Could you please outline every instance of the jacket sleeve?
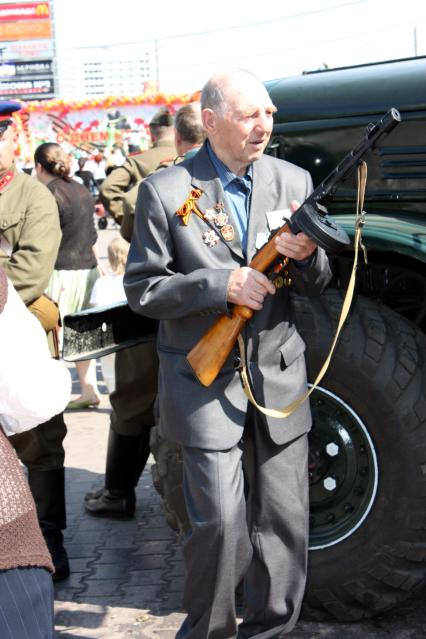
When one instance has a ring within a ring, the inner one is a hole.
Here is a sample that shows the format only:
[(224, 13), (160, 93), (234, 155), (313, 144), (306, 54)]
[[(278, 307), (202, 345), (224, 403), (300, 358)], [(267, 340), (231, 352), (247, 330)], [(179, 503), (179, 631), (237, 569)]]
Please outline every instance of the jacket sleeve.
[(125, 193), (138, 181), (144, 176), (139, 173), (144, 170), (137, 166), (133, 159), (128, 158), (123, 165), (112, 170), (111, 172), (102, 183), (100, 189), (100, 198), (105, 208), (114, 218), (117, 223), (121, 224), (123, 216), (123, 198)]
[(62, 234), (60, 228), (58, 209), (55, 199), (46, 187), (34, 181), (31, 185), (31, 190), (28, 194), (28, 203), (25, 213), (25, 217), (19, 239), (10, 258), (4, 265), (7, 274), (24, 303), (28, 304), (42, 295), (46, 288), (54, 267)]
[(130, 242), (133, 234), (134, 218), (137, 197), (139, 185), (138, 183), (130, 189), (123, 197), (123, 216), (120, 229), (120, 232), (123, 238), (129, 242)]
[(288, 270), (292, 281), (292, 289), (298, 294), (306, 296), (317, 296), (321, 294), (330, 281), (332, 276), (327, 256), (323, 249), (318, 248), (306, 265), (298, 264), (294, 261), (290, 261)]
[(141, 183), (136, 206), (134, 231), (129, 253), (124, 281), (124, 285), (129, 305), (135, 312), (157, 319), (174, 319), (208, 313), (229, 313), (226, 298), (228, 281), (231, 269), (198, 268), (187, 274), (179, 273), (175, 266), (175, 253), (172, 235), (166, 213), (154, 186), (148, 178)]

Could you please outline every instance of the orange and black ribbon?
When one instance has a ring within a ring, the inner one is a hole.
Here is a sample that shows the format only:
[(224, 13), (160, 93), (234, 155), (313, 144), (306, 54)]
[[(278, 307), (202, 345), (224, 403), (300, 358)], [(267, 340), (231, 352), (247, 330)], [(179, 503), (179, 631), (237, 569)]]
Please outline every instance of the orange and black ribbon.
[(190, 215), (192, 212), (199, 216), (201, 219), (205, 219), (204, 215), (198, 208), (196, 202), (201, 195), (202, 191), (198, 189), (192, 189), (188, 197), (181, 207), (176, 211), (176, 215), (182, 218), (183, 225), (188, 225)]

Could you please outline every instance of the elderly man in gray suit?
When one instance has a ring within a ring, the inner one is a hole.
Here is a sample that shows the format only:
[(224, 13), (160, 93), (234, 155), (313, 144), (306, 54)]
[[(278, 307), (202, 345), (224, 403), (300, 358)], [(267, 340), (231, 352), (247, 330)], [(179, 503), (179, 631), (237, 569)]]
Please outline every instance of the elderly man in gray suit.
[[(308, 529), (307, 434), (312, 423), (307, 400), (286, 419), (266, 417), (249, 404), (242, 390), (232, 354), (210, 388), (200, 386), (185, 357), (220, 314), (229, 313), (233, 304), (243, 304), (256, 312), (243, 331), (255, 392), (266, 405), (287, 405), (306, 391), (305, 344), (293, 325), (288, 287), (276, 288), (265, 275), (247, 266), (284, 209), (294, 208), (313, 190), (309, 173), (282, 160), (262, 155), (272, 132), (274, 106), (262, 83), (247, 71), (232, 71), (214, 75), (202, 90), (201, 105), (207, 141), (194, 157), (142, 181), (137, 200), (135, 227), (124, 284), (130, 305), (135, 312), (161, 320), (158, 337), (160, 433), (183, 447), (185, 499), (192, 529), (183, 546), (186, 571), (183, 597), (187, 616), (177, 635), (179, 639), (269, 638), (290, 632), (298, 618), (305, 585)], [(305, 234), (284, 233), (275, 239), (278, 253), (291, 258), (289, 271), (294, 289), (307, 294), (320, 294), (331, 276), (326, 255)], [(244, 585), (245, 612), (238, 627), (234, 592), (241, 580)]]

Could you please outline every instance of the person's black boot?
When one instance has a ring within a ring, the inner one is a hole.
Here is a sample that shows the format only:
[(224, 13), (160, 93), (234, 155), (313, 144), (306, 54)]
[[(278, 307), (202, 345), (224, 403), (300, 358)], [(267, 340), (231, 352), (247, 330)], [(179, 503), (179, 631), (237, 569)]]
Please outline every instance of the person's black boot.
[(105, 486), (99, 490), (86, 493), (84, 505), (87, 512), (94, 516), (126, 519), (131, 519), (134, 515), (136, 498), (135, 493), (135, 488), (149, 455), (149, 429), (140, 436), (125, 436), (118, 434), (110, 428), (109, 434), (106, 465)]
[(41, 530), (51, 555), (55, 570), (53, 581), (60, 581), (67, 578), (70, 573), (68, 557), (63, 544), (63, 531), (66, 527), (65, 484), (65, 469), (40, 470), (28, 468), (28, 481), (36, 505), (38, 518)]
[(110, 490), (104, 487), (98, 491), (92, 493), (93, 497), (85, 499), (84, 505), (87, 512), (93, 516), (123, 519), (129, 519), (133, 518), (135, 510), (135, 493), (133, 489), (128, 491), (116, 490)]

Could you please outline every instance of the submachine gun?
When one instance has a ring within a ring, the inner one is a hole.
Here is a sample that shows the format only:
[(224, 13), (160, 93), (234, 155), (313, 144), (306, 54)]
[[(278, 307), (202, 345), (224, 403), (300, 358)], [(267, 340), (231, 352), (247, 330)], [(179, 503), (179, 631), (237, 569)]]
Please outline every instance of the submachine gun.
[[(331, 201), (339, 184), (360, 164), (365, 154), (370, 150), (402, 120), (396, 108), (391, 108), (378, 122), (369, 124), (362, 139), (317, 187), (285, 223), (275, 231), (269, 240), (258, 252), (248, 266), (268, 275), (271, 268), (282, 255), (275, 250), (274, 236), (285, 232), (303, 232), (328, 253), (335, 254), (350, 243), (349, 235), (328, 215), (325, 205)], [(64, 360), (75, 361), (97, 357), (144, 342), (155, 340), (158, 322), (132, 312), (126, 304), (92, 309), (64, 317)], [(243, 305), (234, 305), (230, 316), (221, 315), (188, 354), (187, 360), (201, 384), (208, 386), (214, 381), (231, 352), (246, 321), (252, 317), (254, 311)]]
[[(278, 258), (282, 258), (275, 248), (274, 237), (284, 232), (296, 234), (302, 231), (328, 253), (337, 253), (351, 242), (348, 235), (327, 213), (325, 206), (332, 198), (338, 186), (361, 161), (366, 152), (375, 146), (382, 137), (390, 132), (401, 120), (399, 112), (393, 107), (375, 124), (368, 124), (364, 137), (354, 149), (350, 151), (327, 177), (323, 180), (285, 223), (275, 231), (269, 240), (258, 252), (248, 266), (270, 276), (269, 270)], [(233, 305), (231, 316), (225, 315), (220, 316), (188, 354), (187, 360), (201, 384), (208, 386), (213, 382), (236, 344), (237, 339), (246, 321), (252, 317), (254, 310), (242, 305)]]

